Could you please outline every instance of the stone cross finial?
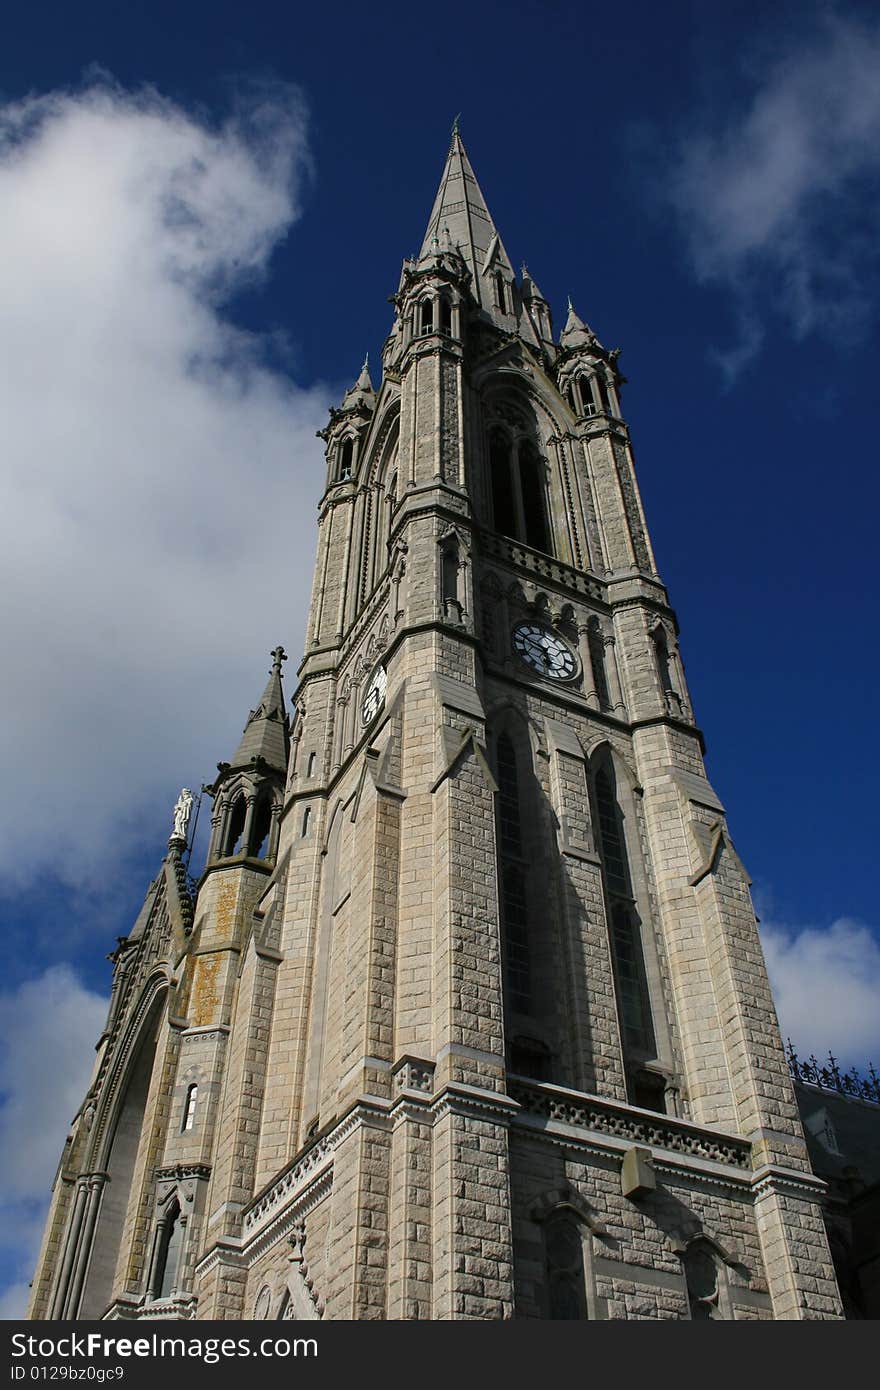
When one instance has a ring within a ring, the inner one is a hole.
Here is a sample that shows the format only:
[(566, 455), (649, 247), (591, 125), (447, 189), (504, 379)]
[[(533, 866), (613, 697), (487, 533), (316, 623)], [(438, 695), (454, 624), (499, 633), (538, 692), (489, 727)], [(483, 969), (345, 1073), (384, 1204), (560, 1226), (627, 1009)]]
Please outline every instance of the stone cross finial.
[(281, 663), (289, 658), (280, 644), (270, 654), (273, 659), (273, 671), (281, 672)]

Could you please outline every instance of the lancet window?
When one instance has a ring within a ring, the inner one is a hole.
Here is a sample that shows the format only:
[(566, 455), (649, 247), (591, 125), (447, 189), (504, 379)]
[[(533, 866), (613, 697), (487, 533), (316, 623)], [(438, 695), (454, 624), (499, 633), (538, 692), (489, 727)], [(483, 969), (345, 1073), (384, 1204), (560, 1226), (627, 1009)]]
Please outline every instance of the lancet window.
[(515, 1011), (528, 1013), (531, 1007), (531, 978), (528, 930), (528, 905), (527, 870), (524, 856), (518, 766), (513, 741), (507, 733), (501, 733), (497, 745), (499, 887), (503, 937), (505, 977), (510, 1005)]
[(339, 480), (346, 480), (351, 478), (353, 469), (354, 447), (354, 440), (348, 435), (341, 443), (339, 454), (339, 459), (338, 476)]
[(198, 1085), (194, 1083), (187, 1088), (184, 1102), (181, 1126), (182, 1133), (192, 1130), (194, 1126), (198, 1097)]
[(630, 1053), (653, 1054), (654, 1037), (637, 906), (633, 895), (621, 814), (615, 792), (614, 775), (609, 762), (605, 762), (596, 772), (594, 781), (595, 797), (612, 953), (624, 1046)]
[(489, 459), (494, 525), (496, 530), (537, 550), (551, 553), (546, 513), (544, 463), (534, 443), (522, 434), (514, 434), (498, 424), (492, 428), (489, 437)]
[(583, 1320), (588, 1318), (583, 1238), (581, 1224), (569, 1210), (561, 1209), (548, 1217), (544, 1225), (544, 1242), (547, 1278), (548, 1313), (550, 1318), (556, 1320)]
[(152, 1283), (155, 1298), (164, 1299), (172, 1296), (177, 1287), (184, 1229), (179, 1205), (176, 1200), (160, 1226), (157, 1239), (156, 1258)]

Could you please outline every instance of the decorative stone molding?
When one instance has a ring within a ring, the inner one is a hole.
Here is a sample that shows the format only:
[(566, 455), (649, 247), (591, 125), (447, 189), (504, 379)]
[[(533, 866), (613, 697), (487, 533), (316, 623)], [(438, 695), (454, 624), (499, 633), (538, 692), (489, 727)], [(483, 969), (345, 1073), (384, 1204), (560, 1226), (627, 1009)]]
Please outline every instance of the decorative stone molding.
[(394, 1085), (396, 1091), (413, 1090), (427, 1094), (433, 1093), (435, 1068), (435, 1063), (404, 1055), (393, 1069)]
[(551, 1085), (512, 1080), (508, 1092), (526, 1113), (580, 1128), (604, 1133), (641, 1145), (646, 1145), (742, 1168), (749, 1167), (750, 1147), (748, 1140), (701, 1128), (665, 1115), (650, 1116), (599, 1098), (568, 1091)]
[(601, 601), (604, 597), (603, 587), (598, 581), (542, 552), (534, 551), (524, 544), (487, 532), (481, 535), (480, 542), (481, 553), (541, 577), (543, 581), (554, 582), (567, 589)]
[(274, 1183), (258, 1199), (243, 1216), (243, 1230), (246, 1238), (260, 1226), (269, 1215), (304, 1188), (318, 1169), (331, 1161), (334, 1144), (332, 1135), (328, 1135), (318, 1141)]
[(138, 1320), (156, 1319), (167, 1320), (192, 1320), (196, 1317), (197, 1297), (193, 1295), (183, 1295), (157, 1300), (143, 1304), (139, 1309), (137, 1315)]

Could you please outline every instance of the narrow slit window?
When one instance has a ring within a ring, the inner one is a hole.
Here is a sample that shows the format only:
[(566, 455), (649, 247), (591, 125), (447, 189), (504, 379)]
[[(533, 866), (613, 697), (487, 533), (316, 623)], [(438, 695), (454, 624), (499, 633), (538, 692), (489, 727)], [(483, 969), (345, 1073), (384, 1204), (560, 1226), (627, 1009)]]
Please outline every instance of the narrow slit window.
[(314, 751), (309, 754), (307, 768), (307, 777), (310, 778), (315, 774), (316, 754)]
[(652, 633), (655, 658), (661, 689), (664, 693), (673, 693), (674, 688), (672, 683), (668, 644), (665, 632), (662, 627), (657, 627)]
[(502, 313), (507, 313), (507, 306), (506, 285), (502, 274), (498, 272), (495, 277), (497, 304), (499, 309)]
[(303, 812), (301, 827), (301, 838), (305, 838), (308, 834), (311, 816), (311, 808), (307, 806)]
[(444, 606), (458, 604), (459, 555), (457, 542), (453, 540), (448, 542), (443, 546), (442, 561), (442, 589)]
[(194, 1083), (187, 1088), (184, 1103), (181, 1127), (181, 1133), (191, 1131), (194, 1126), (198, 1096), (198, 1085)]

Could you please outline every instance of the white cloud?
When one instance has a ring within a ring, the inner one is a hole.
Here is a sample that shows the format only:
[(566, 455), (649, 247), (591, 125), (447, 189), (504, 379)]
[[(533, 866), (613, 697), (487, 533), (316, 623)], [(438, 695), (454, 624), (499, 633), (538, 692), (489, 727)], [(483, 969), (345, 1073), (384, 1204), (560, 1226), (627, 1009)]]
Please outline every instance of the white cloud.
[(0, 994), (0, 1167), (4, 1180), (0, 1209), (5, 1272), (17, 1281), (0, 1293), (0, 1318), (22, 1317), (27, 1303), (28, 1285), (19, 1277), (32, 1274), (45, 1217), (51, 1185), (70, 1122), (78, 1111), (89, 1083), (95, 1045), (106, 1015), (107, 1000), (82, 986), (69, 966), (57, 964), (12, 992)]
[(822, 1060), (830, 1051), (847, 1067), (855, 1065), (862, 1070), (871, 1059), (880, 1065), (880, 944), (868, 927), (843, 917), (824, 930), (810, 927), (795, 930), (770, 922), (762, 924), (761, 936), (783, 1037), (790, 1037), (802, 1059), (813, 1053)]
[(725, 284), (735, 294), (742, 330), (740, 343), (717, 354), (728, 378), (736, 374), (761, 345), (760, 319), (779, 312), (798, 339), (820, 326), (826, 334), (855, 339), (876, 312), (877, 260), (877, 180), (880, 173), (880, 22), (826, 14), (814, 28), (757, 70), (750, 106), (711, 133), (692, 134), (682, 142), (666, 188), (680, 216), (698, 276)]
[(270, 255), (299, 214), (307, 154), (305, 114), (297, 91), (286, 87), (252, 89), (225, 124), (214, 129), (150, 91), (127, 93), (102, 80), (78, 94), (55, 94), (0, 108), (0, 414), (3, 435), (0, 486), (0, 610), (4, 632), (3, 755), (7, 789), (0, 818), (0, 863), (6, 888), (22, 887), (42, 868), (89, 889), (107, 879), (106, 862), (137, 842), (150, 807), (173, 802), (181, 783), (195, 785), (232, 751), (269, 668), (268, 650), (280, 639), (297, 655), (314, 548), (314, 507), (324, 472), (314, 430), (326, 420), (326, 392), (300, 390), (267, 363), (266, 342), (233, 326), (223, 313), (230, 294), (266, 274)]

